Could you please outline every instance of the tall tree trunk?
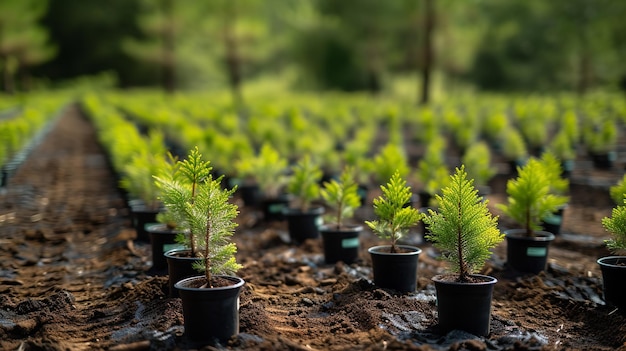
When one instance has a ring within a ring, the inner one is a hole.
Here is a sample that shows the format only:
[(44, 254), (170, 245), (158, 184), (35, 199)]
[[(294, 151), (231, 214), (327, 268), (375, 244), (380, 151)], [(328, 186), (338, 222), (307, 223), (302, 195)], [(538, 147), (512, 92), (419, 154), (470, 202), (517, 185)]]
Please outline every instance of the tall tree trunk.
[(164, 16), (166, 19), (165, 27), (162, 34), (162, 52), (163, 56), (162, 77), (162, 84), (163, 88), (166, 92), (171, 93), (176, 89), (176, 75), (175, 68), (176, 64), (175, 55), (175, 38), (173, 0), (163, 0), (162, 5), (162, 9)]
[(228, 78), (233, 98), (234, 104), (237, 106), (243, 106), (243, 98), (241, 88), (242, 79), (241, 70), (241, 58), (238, 49), (238, 43), (234, 29), (234, 25), (236, 22), (236, 11), (234, 2), (227, 4), (226, 13), (224, 17), (223, 30), (223, 39), (225, 47), (225, 62), (228, 74)]
[(434, 27), (434, 5), (433, 0), (423, 0), (425, 9), (424, 10), (424, 24), (422, 53), (423, 57), (421, 70), (422, 76), (422, 87), (419, 99), (421, 104), (428, 104), (430, 97), (431, 77), (433, 58), (434, 54), (433, 49), (432, 39)]

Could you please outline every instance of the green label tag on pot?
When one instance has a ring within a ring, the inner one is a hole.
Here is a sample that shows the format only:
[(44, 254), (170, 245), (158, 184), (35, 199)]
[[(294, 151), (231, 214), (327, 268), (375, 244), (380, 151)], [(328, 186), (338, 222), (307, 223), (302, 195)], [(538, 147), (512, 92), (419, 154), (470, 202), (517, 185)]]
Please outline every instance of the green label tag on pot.
[(322, 216), (318, 216), (315, 220), (315, 223), (318, 228), (322, 226), (324, 222), (323, 223), (323, 218)]
[(543, 221), (549, 224), (556, 225), (560, 225), (562, 221), (562, 217), (557, 215), (551, 215), (543, 219)]
[(358, 236), (357, 238), (353, 238), (345, 239), (342, 240), (342, 248), (346, 249), (349, 248), (358, 248), (359, 246), (359, 241)]
[(183, 245), (177, 244), (164, 244), (163, 247), (163, 252), (166, 252), (175, 249), (183, 249), (184, 247)]
[(279, 204), (273, 204), (268, 207), (268, 212), (273, 214), (277, 214), (282, 213), (283, 209), (287, 206), (286, 205), (281, 203)]
[(543, 247), (528, 247), (527, 250), (527, 256), (532, 257), (543, 257), (547, 255), (547, 248)]

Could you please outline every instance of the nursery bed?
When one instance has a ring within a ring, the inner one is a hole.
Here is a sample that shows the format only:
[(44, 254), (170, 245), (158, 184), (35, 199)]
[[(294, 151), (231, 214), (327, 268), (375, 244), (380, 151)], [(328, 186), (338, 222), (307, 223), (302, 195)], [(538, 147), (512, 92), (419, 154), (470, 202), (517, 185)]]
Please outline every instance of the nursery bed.
[[(491, 335), (485, 339), (459, 332), (443, 334), (437, 330), (434, 287), (429, 278), (442, 271), (442, 263), (436, 259), (436, 251), (413, 233), (407, 240), (425, 249), (420, 258), (418, 289), (415, 293), (400, 295), (372, 286), (367, 248), (379, 242), (369, 231), (361, 235), (361, 259), (353, 265), (324, 265), (320, 240), (310, 240), (297, 247), (288, 244), (285, 224), (260, 222), (253, 210), (242, 206), (235, 240), (239, 246), (238, 259), (245, 266), (238, 274), (247, 281), (241, 297), (240, 335), (231, 339), (226, 348), (240, 350), (512, 350), (626, 350), (626, 319), (603, 304), (600, 271), (595, 261), (608, 253), (601, 242), (607, 237), (600, 225), (600, 218), (609, 215), (612, 205), (606, 187), (621, 176), (623, 172), (582, 170), (574, 175), (571, 188), (572, 200), (565, 213), (563, 232), (551, 247), (548, 271), (536, 276), (516, 276), (504, 266), (505, 243), (498, 247), (485, 272), (498, 278), (494, 293)], [(179, 300), (167, 298), (167, 278), (150, 270), (149, 244), (135, 241), (128, 210), (91, 126), (76, 108), (70, 108), (14, 175), (6, 189), (0, 190), (0, 349), (41, 350), (88, 350), (195, 349), (183, 337), (181, 305)], [(491, 204), (503, 201), (506, 175), (499, 175), (492, 183)], [(357, 213), (357, 219), (371, 218), (371, 211), (366, 206)], [(513, 225), (502, 217), (500, 224), (503, 229)]]

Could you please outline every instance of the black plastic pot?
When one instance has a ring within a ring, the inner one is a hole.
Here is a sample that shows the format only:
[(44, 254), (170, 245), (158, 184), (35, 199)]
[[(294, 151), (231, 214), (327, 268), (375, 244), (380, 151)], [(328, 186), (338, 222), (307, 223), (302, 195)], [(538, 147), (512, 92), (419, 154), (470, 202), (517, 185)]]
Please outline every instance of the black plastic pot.
[(178, 282), (175, 286), (179, 293), (182, 303), (185, 330), (184, 334), (191, 342), (212, 345), (223, 344), (234, 335), (239, 334), (239, 295), (245, 282), (241, 278), (229, 276), (219, 276), (232, 281), (233, 285), (213, 288), (199, 288), (206, 280), (204, 276), (194, 276)]
[(319, 237), (319, 228), (322, 224), (322, 219), (321, 215), (325, 212), (323, 207), (314, 207), (304, 212), (299, 209), (288, 208), (284, 210), (284, 214), (287, 221), (288, 229), (290, 237), (292, 243), (298, 244), (303, 242), (307, 239), (314, 239)]
[(439, 326), (444, 333), (453, 330), (462, 330), (478, 336), (487, 336), (490, 330), (491, 310), (492, 292), (497, 279), (489, 276), (481, 275), (471, 275), (481, 282), (473, 283), (463, 283), (447, 280), (441, 274), (432, 278), (435, 285), (437, 298), (438, 320)]
[(160, 210), (147, 207), (142, 204), (131, 205), (131, 209), (133, 224), (133, 226), (136, 232), (137, 240), (147, 242), (150, 240), (148, 233), (145, 228), (146, 224), (153, 223), (157, 222), (156, 217)]
[(563, 219), (564, 211), (567, 206), (563, 206), (550, 216), (543, 219), (541, 225), (544, 231), (557, 235), (560, 234)]
[(152, 258), (152, 270), (159, 271), (167, 269), (167, 262), (164, 253), (171, 250), (178, 248), (179, 245), (175, 243), (175, 238), (179, 232), (167, 227), (167, 225), (160, 223), (156, 223), (152, 224), (147, 224), (145, 228), (149, 235), (151, 244)]
[(590, 157), (592, 161), (593, 165), (596, 169), (601, 169), (605, 170), (613, 168), (614, 161), (616, 160), (617, 156), (616, 152), (611, 151), (604, 153), (590, 153)]
[(621, 313), (626, 315), (626, 256), (609, 256), (598, 259), (597, 262), (600, 266), (603, 278), (603, 286), (604, 298), (607, 303), (618, 308)]
[(190, 277), (198, 275), (198, 272), (192, 267), (194, 263), (202, 261), (196, 257), (191, 257), (190, 250), (182, 249), (175, 249), (167, 252), (164, 255), (166, 259), (168, 267), (169, 282), (168, 283), (170, 297), (179, 297), (177, 288), (175, 290), (175, 284), (181, 280)]
[(360, 245), (359, 240), (359, 235), (363, 228), (362, 226), (350, 226), (337, 229), (336, 225), (323, 225), (319, 230), (322, 236), (323, 246), (324, 251), (325, 263), (332, 264), (341, 261), (347, 264), (355, 262), (358, 258)]
[(428, 192), (424, 191), (420, 191), (418, 196), (420, 202), (421, 208), (428, 208), (431, 200), (432, 196), (433, 195)]
[(546, 266), (550, 242), (554, 240), (555, 236), (551, 233), (543, 231), (534, 231), (535, 236), (531, 237), (525, 236), (526, 229), (512, 229), (504, 232), (507, 240), (507, 265), (514, 270), (525, 273), (531, 273), (536, 274), (545, 270)]
[(285, 218), (284, 212), (288, 207), (290, 199), (288, 195), (282, 195), (275, 198), (263, 198), (261, 201), (261, 208), (263, 215), (264, 220), (267, 222), (283, 221)]
[(422, 250), (414, 246), (402, 245), (397, 245), (397, 248), (403, 251), (399, 253), (389, 253), (390, 245), (372, 247), (368, 249), (372, 260), (373, 276), (374, 284), (382, 288), (394, 289), (400, 292), (412, 292), (416, 290), (418, 263), (418, 258)]
[(238, 186), (237, 191), (240, 195), (243, 202), (245, 206), (250, 207), (257, 207), (261, 202), (262, 194), (258, 185), (259, 184), (253, 184), (243, 183)]

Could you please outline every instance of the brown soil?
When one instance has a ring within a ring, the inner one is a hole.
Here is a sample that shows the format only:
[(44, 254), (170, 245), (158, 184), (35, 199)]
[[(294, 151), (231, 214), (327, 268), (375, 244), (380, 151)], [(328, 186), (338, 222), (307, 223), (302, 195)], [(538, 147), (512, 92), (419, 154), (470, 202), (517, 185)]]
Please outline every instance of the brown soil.
[[(372, 286), (370, 260), (365, 249), (380, 243), (368, 230), (361, 235), (361, 258), (353, 265), (324, 265), (320, 240), (310, 240), (299, 246), (289, 245), (285, 223), (265, 224), (259, 221), (257, 212), (242, 206), (238, 231), (235, 238), (239, 248), (238, 259), (245, 267), (237, 274), (246, 281), (240, 304), (240, 334), (219, 348), (248, 350), (626, 350), (626, 318), (603, 303), (600, 270), (595, 260), (608, 254), (602, 243), (606, 236), (600, 225), (601, 218), (610, 214), (611, 204), (606, 187), (623, 175), (622, 171), (593, 171), (583, 163), (572, 179), (571, 201), (565, 213), (563, 233), (551, 245), (548, 271), (537, 275), (518, 276), (505, 267), (505, 244), (500, 245), (483, 272), (498, 279), (494, 292), (491, 334), (484, 339), (460, 332), (442, 333), (438, 330), (434, 286), (430, 278), (445, 271), (443, 264), (436, 259), (436, 251), (413, 232), (405, 241), (421, 247), (418, 288), (415, 293), (399, 294)], [(92, 127), (75, 108), (70, 108), (0, 193), (0, 350), (94, 350), (197, 349), (184, 338), (180, 299), (168, 298), (167, 276), (150, 271), (150, 249), (147, 243), (136, 241), (128, 210)], [(506, 175), (502, 174), (493, 181), (490, 205), (503, 201)], [(357, 213), (357, 220), (372, 219), (367, 205)], [(502, 229), (514, 227), (505, 218), (501, 218)]]

